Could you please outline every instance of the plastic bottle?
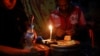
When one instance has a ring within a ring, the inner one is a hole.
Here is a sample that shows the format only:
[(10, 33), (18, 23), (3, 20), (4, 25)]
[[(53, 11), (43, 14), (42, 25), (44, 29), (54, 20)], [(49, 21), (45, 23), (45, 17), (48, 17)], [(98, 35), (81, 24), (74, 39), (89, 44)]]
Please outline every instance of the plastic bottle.
[(26, 33), (25, 36), (25, 48), (31, 49), (33, 46), (34, 34), (33, 29), (34, 31), (34, 26), (33, 21), (34, 17), (32, 17), (31, 24), (29, 27), (29, 28)]

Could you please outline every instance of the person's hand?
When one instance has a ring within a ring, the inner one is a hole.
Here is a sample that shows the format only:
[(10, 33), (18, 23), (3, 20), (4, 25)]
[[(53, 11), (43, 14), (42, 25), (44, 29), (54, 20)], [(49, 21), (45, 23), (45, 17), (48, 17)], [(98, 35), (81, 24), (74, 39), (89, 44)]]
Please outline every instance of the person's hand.
[(65, 34), (65, 31), (60, 28), (57, 28), (56, 31), (56, 36), (60, 37)]
[(31, 49), (23, 49), (19, 52), (22, 54), (29, 54), (31, 51)]
[(37, 38), (37, 34), (35, 30), (33, 30), (34, 37), (33, 40), (33, 44), (35, 44)]
[(21, 50), (21, 54), (24, 56), (37, 56), (38, 54), (37, 50), (35, 48), (31, 48), (29, 49), (25, 49)]

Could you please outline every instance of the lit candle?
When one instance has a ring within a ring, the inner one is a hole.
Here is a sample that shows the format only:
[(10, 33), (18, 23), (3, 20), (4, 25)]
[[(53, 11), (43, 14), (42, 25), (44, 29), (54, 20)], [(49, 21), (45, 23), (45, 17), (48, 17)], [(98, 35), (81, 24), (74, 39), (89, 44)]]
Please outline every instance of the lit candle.
[(50, 42), (52, 38), (52, 25), (49, 25), (50, 33)]

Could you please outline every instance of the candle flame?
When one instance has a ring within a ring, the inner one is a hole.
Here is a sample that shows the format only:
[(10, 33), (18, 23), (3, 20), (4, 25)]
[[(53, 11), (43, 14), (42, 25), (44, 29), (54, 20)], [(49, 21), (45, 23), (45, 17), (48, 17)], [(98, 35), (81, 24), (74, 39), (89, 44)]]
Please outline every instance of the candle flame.
[(49, 25), (49, 29), (52, 30), (52, 25)]

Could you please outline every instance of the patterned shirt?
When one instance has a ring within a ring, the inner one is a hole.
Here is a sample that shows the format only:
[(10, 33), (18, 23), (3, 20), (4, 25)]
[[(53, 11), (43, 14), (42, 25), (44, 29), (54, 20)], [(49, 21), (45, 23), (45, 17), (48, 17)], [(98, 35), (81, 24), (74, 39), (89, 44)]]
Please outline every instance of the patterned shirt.
[(69, 15), (65, 17), (63, 16), (59, 10), (59, 8), (58, 8), (51, 13), (50, 16), (51, 24), (52, 22), (53, 26), (57, 28), (58, 27), (59, 27), (64, 30), (66, 31), (67, 30), (73, 30), (74, 25), (78, 24), (80, 26), (84, 26), (86, 24), (83, 13), (78, 6), (75, 6), (73, 10), (70, 15)]

